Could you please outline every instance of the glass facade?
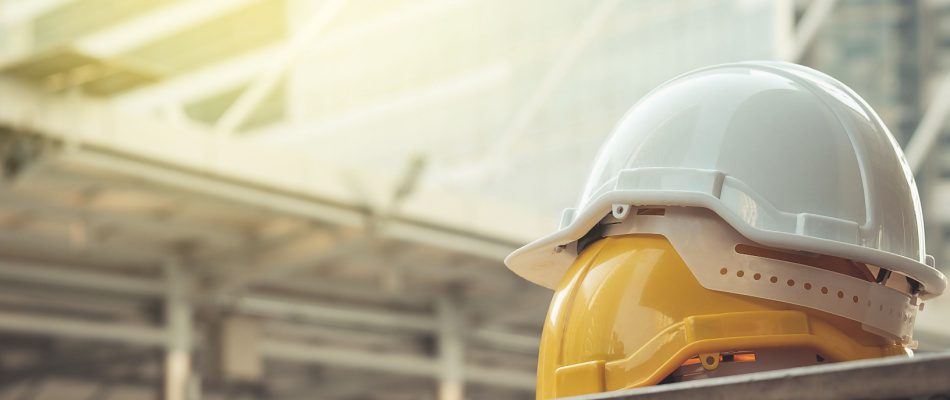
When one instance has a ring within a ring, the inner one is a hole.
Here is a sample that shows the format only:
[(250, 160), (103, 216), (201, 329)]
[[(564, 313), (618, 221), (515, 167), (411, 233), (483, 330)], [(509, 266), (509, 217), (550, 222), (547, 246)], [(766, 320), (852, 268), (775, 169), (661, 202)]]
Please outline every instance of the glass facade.
[(445, 185), (453, 190), (475, 190), (496, 200), (543, 208), (556, 220), (559, 210), (572, 205), (588, 172), (595, 151), (621, 115), (653, 87), (674, 76), (700, 66), (731, 61), (774, 58), (786, 2), (740, 0), (720, 2), (694, 1), (582, 1), (560, 2), (534, 1), (401, 1), (378, 6), (391, 9), (381, 17), (349, 21), (344, 17), (318, 42), (297, 67), (291, 81), (291, 129), (281, 128), (248, 133), (256, 140), (276, 146), (307, 146), (317, 157), (399, 173), (413, 158), (424, 157), (437, 172), (426, 176), (427, 184)]

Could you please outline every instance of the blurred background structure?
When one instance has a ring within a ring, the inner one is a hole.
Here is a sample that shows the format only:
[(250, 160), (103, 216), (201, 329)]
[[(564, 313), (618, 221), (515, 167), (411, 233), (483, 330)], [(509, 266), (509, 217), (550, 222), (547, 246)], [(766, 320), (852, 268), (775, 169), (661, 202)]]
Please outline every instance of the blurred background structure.
[[(532, 399), (537, 340), (551, 294), (507, 272), (501, 260), (510, 251), (556, 226), (561, 209), (573, 205), (597, 148), (623, 113), (651, 88), (676, 75), (704, 65), (750, 59), (786, 59), (817, 68), (849, 84), (878, 111), (906, 151), (917, 177), (925, 210), (929, 250), (943, 267), (950, 264), (950, 1), (942, 0), (649, 0), (546, 1), (460, 0), (0, 0), (0, 399)], [(922, 351), (950, 348), (950, 301), (934, 302), (921, 314), (916, 335)]]

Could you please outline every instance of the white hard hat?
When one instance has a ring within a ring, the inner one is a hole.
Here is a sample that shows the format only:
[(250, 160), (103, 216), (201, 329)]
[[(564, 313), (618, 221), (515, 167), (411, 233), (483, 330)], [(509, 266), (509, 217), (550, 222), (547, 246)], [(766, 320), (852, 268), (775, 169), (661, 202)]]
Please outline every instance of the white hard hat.
[(625, 115), (599, 153), (577, 208), (564, 210), (560, 229), (513, 252), (505, 261), (509, 268), (528, 280), (553, 289), (577, 256), (576, 241), (589, 233), (608, 213), (625, 214), (634, 206), (683, 206), (709, 208), (745, 237), (764, 246), (829, 255), (859, 261), (902, 274), (920, 283), (920, 297), (925, 298), (943, 293), (947, 280), (934, 266), (933, 258), (925, 253), (921, 207), (914, 179), (897, 142), (867, 103), (839, 81), (814, 70), (794, 64), (773, 62), (748, 62), (713, 66), (681, 75), (649, 93)]

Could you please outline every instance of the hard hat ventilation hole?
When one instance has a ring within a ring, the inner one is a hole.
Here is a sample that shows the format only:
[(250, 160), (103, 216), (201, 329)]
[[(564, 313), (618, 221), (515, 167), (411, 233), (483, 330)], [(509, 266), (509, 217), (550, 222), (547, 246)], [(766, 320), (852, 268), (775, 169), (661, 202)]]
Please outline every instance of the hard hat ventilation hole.
[(785, 250), (762, 247), (739, 243), (735, 245), (734, 250), (737, 253), (752, 256), (799, 264), (822, 269), (846, 275), (870, 282), (874, 282), (875, 278), (866, 264), (839, 257), (810, 253), (794, 252)]
[[(842, 290), (838, 290), (835, 294), (838, 299), (845, 299), (845, 292)], [(797, 282), (793, 279), (787, 279), (785, 282), (788, 287), (794, 287)], [(851, 297), (851, 301), (855, 304), (859, 304), (861, 300), (859, 296), (855, 295)], [(745, 276), (745, 270), (738, 270), (734, 273), (737, 277), (741, 278)], [(801, 286), (806, 290), (811, 290), (813, 286), (810, 282), (806, 282)], [(779, 281), (779, 276), (771, 276), (768, 281), (774, 284)], [(762, 277), (761, 273), (756, 273), (751, 276), (755, 280), (759, 281)], [(830, 290), (824, 285), (820, 290), (822, 294), (828, 294)], [(719, 270), (721, 275), (727, 275), (729, 271), (728, 269), (724, 267)], [(912, 317), (906, 314), (902, 316), (905, 321), (910, 321)], [(868, 300), (867, 304), (868, 308), (872, 306), (872, 301)], [(884, 311), (884, 306), (880, 305), (880, 311)], [(889, 313), (893, 314), (893, 309), (891, 309)], [(922, 303), (920, 307), (922, 310)]]
[(882, 284), (886, 284), (887, 279), (891, 276), (891, 271), (886, 269), (880, 268), (875, 279), (876, 283)]
[(602, 225), (598, 225), (593, 228), (586, 234), (577, 241), (576, 252), (579, 254), (587, 247), (591, 244), (603, 238), (604, 226)]
[(656, 215), (660, 216), (665, 215), (665, 209), (663, 208), (658, 208), (653, 207), (649, 208), (638, 208), (636, 214), (639, 215)]
[(909, 277), (906, 277), (906, 280), (909, 286), (910, 292), (912, 295), (916, 295), (920, 292), (921, 288), (921, 286), (920, 282)]

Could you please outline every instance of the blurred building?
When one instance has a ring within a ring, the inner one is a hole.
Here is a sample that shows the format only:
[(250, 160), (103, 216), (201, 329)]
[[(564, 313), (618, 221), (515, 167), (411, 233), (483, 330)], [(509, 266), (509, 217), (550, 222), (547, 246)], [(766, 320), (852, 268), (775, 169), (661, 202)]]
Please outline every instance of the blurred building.
[[(938, 96), (947, 97), (947, 92), (941, 93), (939, 88), (950, 69), (950, 6), (946, 2), (926, 1), (850, 1), (840, 1), (829, 18), (829, 22), (806, 57), (805, 62), (839, 78), (863, 96), (883, 118), (900, 144), (906, 148), (925, 113)], [(946, 182), (950, 165), (950, 149), (944, 123), (941, 139), (935, 141), (926, 162), (922, 164), (917, 176), (927, 217), (928, 250), (941, 260), (950, 259), (950, 216), (947, 211), (948, 197)]]
[[(750, 59), (794, 59), (832, 74), (857, 90), (879, 111), (902, 145), (922, 148), (917, 175), (926, 209), (930, 251), (946, 266), (950, 253), (950, 144), (938, 99), (950, 97), (943, 80), (950, 68), (950, 2), (933, 0), (827, 1), (638, 1), (311, 0), (155, 1), (75, 0), (1, 0), (0, 5), (0, 154), (4, 179), (0, 188), (0, 398), (33, 399), (85, 398), (460, 399), (532, 399), (537, 339), (551, 293), (521, 280), (502, 266), (504, 255), (556, 225), (561, 208), (572, 206), (598, 147), (623, 113), (650, 89), (679, 74), (704, 65)], [(950, 348), (950, 302), (925, 311), (918, 334), (923, 349)], [(920, 123), (929, 112), (938, 120), (931, 130)]]

